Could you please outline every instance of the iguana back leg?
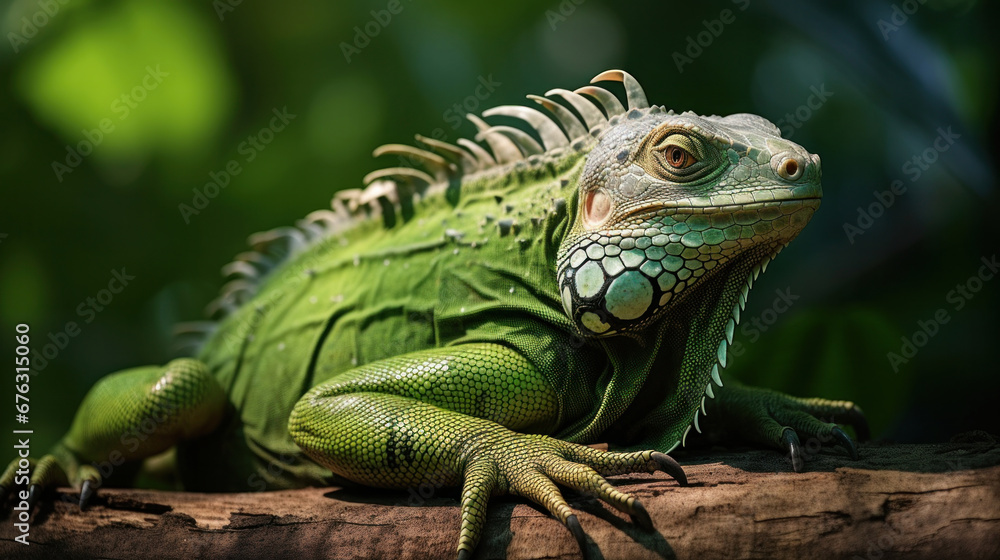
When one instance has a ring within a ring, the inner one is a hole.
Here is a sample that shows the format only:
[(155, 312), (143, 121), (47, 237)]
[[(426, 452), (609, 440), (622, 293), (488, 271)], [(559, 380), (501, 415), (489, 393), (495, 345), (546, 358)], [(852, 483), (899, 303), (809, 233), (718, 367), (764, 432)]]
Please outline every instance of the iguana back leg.
[(209, 433), (220, 423), (226, 407), (226, 395), (203, 363), (192, 359), (177, 359), (164, 366), (148, 366), (121, 371), (102, 378), (86, 395), (67, 434), (51, 451), (36, 462), (30, 457), (14, 459), (0, 478), (0, 497), (5, 498), (17, 481), (20, 487), (25, 465), (30, 467), (30, 494), (29, 503), (33, 504), (42, 490), (59, 485), (71, 484), (81, 490), (81, 508), (103, 481), (101, 476), (130, 470), (139, 461), (167, 450), (179, 442)]
[(544, 506), (570, 529), (582, 547), (585, 543), (579, 522), (555, 484), (591, 492), (647, 527), (652, 527), (648, 515), (636, 499), (614, 489), (601, 475), (664, 470), (683, 483), (687, 482), (679, 465), (661, 452), (647, 451), (628, 453), (607, 452), (541, 435), (557, 430), (559, 403), (553, 390), (529, 360), (510, 348), (497, 344), (467, 344), (413, 353), (361, 366), (307, 392), (294, 408), (289, 420), (289, 431), (296, 443), (314, 460), (350, 480), (373, 486), (403, 488), (429, 483), (439, 486), (462, 486), (459, 558), (467, 558), (478, 541), (484, 524), (487, 502), (491, 496), (510, 493), (526, 497)]

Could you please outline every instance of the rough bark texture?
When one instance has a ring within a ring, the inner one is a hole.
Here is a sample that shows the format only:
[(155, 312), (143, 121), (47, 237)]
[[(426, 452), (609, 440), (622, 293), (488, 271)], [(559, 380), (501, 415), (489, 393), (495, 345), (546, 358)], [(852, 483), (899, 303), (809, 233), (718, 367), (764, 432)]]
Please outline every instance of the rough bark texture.
[[(1000, 445), (973, 441), (943, 445), (863, 446), (857, 463), (826, 450), (807, 463), (806, 473), (791, 473), (789, 461), (776, 453), (756, 450), (691, 453), (681, 456), (692, 487), (682, 488), (661, 474), (617, 477), (613, 484), (643, 500), (658, 530), (649, 534), (631, 524), (627, 518), (587, 497), (566, 493), (588, 535), (588, 558), (867, 558), (1000, 558)], [(89, 510), (81, 512), (67, 500), (46, 500), (32, 521), (29, 547), (15, 543), (11, 516), (0, 525), (0, 558), (270, 558), (453, 558), (460, 516), (454, 491), (427, 487), (409, 493), (330, 488), (246, 494), (208, 494), (104, 489)], [(541, 510), (514, 498), (496, 498), (491, 506), (486, 532), (475, 558), (580, 558), (580, 551), (567, 530)], [(61, 494), (76, 495), (66, 488)]]

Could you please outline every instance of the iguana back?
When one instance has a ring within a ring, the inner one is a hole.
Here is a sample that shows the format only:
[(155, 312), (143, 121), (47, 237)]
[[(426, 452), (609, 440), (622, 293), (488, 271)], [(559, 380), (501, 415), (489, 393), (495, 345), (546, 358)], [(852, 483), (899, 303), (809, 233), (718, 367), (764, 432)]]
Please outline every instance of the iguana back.
[[(416, 351), (473, 341), (520, 340), (544, 367), (559, 359), (600, 361), (598, 353), (579, 352), (579, 338), (563, 310), (556, 284), (554, 263), (560, 239), (571, 224), (568, 209), (575, 198), (574, 185), (589, 144), (579, 143), (577, 148), (466, 173), (453, 169), (455, 175), (448, 184), (427, 184), (405, 216), (393, 183), (393, 200), (371, 200), (369, 207), (359, 207), (364, 193), (357, 190), (334, 202), (338, 211), (314, 213), (297, 228), (284, 228), (250, 237), (257, 249), (224, 268), (235, 276), (215, 306), (228, 312), (208, 336), (197, 358), (207, 364), (237, 408), (231, 422), (210, 437), (184, 447), (180, 462), (196, 466), (185, 470), (185, 487), (244, 490), (266, 481), (268, 489), (327, 481), (330, 472), (307, 460), (288, 434), (287, 420), (293, 406), (307, 390), (357, 366)], [(215, 456), (222, 445), (233, 460), (206, 468), (203, 458)], [(367, 192), (385, 189), (385, 178), (379, 178)], [(558, 426), (537, 426), (539, 433), (554, 433)], [(280, 475), (267, 470), (273, 463), (282, 465)], [(277, 263), (261, 267), (264, 258)], [(576, 409), (591, 403), (576, 402)]]

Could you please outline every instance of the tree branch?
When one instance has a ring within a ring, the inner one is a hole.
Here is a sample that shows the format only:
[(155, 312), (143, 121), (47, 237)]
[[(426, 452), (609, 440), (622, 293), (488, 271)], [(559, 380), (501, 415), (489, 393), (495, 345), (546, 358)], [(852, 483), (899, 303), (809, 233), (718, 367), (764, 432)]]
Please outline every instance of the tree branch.
[[(642, 500), (658, 531), (650, 534), (633, 525), (626, 517), (588, 497), (566, 492), (589, 538), (588, 558), (864, 558), (1000, 558), (1000, 445), (974, 442), (961, 444), (863, 446), (858, 462), (826, 450), (806, 464), (806, 473), (792, 474), (789, 461), (778, 453), (757, 450), (689, 453), (681, 457), (692, 487), (682, 488), (662, 474), (616, 477), (612, 483)], [(0, 556), (23, 558), (188, 558), (198, 557), (399, 558), (454, 557), (459, 521), (456, 491), (426, 487), (406, 492), (388, 492), (365, 489), (320, 488), (260, 493), (217, 494), (101, 489), (91, 508), (81, 513), (69, 500), (46, 500), (31, 523), (30, 546), (17, 544), (11, 516), (0, 528)], [(579, 550), (568, 530), (539, 509), (515, 498), (497, 498), (491, 503), (486, 532), (475, 558), (579, 558)]]

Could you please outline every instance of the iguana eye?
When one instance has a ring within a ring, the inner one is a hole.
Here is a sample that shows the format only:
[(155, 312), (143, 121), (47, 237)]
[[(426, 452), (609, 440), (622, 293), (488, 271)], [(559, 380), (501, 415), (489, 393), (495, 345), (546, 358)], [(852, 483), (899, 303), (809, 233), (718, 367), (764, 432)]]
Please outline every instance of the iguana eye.
[(669, 145), (664, 152), (664, 156), (668, 164), (675, 169), (684, 169), (697, 162), (695, 159), (690, 153), (678, 146), (674, 145)]

